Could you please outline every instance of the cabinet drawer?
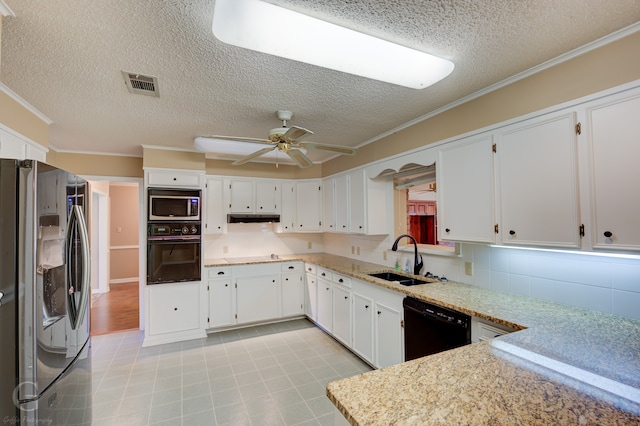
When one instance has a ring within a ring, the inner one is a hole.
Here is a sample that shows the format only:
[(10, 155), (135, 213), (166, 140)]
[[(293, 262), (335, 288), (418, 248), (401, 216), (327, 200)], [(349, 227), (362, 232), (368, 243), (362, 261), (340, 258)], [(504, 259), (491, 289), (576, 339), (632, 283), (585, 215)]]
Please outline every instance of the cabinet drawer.
[(305, 269), (306, 273), (315, 275), (317, 271), (317, 267), (316, 265), (307, 263), (306, 265), (305, 263)]
[(281, 268), (282, 272), (302, 272), (303, 268), (303, 264), (300, 262), (286, 262), (281, 264)]
[(332, 281), (333, 277), (333, 272), (330, 270), (325, 268), (319, 267), (317, 267), (317, 274), (318, 278), (321, 278), (330, 281)]
[(333, 273), (333, 282), (344, 286), (347, 287), (351, 288), (351, 277), (334, 272)]
[(223, 278), (230, 277), (232, 274), (232, 268), (230, 267), (211, 267), (207, 268), (207, 277), (211, 279), (214, 278)]
[(163, 172), (155, 171), (148, 173), (148, 182), (149, 186), (174, 186), (200, 188), (200, 175), (176, 172)]

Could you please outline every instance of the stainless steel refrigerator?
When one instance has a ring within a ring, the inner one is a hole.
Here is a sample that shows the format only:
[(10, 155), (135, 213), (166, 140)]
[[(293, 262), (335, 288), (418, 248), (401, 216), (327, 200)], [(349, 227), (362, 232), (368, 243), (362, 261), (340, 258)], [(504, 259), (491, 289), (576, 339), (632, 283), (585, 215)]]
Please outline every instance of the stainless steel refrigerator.
[(86, 182), (78, 176), (36, 161), (0, 159), (0, 420), (5, 424), (66, 424), (91, 424), (91, 376), (89, 352), (90, 260), (87, 228), (85, 220), (86, 198)]

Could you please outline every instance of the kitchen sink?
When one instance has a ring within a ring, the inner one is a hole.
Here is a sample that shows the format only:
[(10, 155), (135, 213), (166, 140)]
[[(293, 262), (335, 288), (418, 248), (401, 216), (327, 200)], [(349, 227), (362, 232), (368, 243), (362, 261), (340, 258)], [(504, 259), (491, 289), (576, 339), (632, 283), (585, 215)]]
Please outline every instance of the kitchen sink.
[(397, 282), (401, 285), (410, 286), (429, 283), (431, 281), (426, 281), (409, 277), (391, 272), (381, 272), (377, 273), (372, 273), (366, 274), (373, 277), (382, 279), (388, 281)]

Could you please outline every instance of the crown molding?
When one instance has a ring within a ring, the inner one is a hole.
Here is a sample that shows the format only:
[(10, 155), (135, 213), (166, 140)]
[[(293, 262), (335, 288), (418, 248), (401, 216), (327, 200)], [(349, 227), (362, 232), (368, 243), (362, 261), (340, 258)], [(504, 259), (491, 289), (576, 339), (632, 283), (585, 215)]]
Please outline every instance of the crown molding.
[(38, 110), (4, 84), (5, 83), (0, 82), (0, 92), (3, 92), (41, 120), (48, 125), (52, 125), (53, 121)]

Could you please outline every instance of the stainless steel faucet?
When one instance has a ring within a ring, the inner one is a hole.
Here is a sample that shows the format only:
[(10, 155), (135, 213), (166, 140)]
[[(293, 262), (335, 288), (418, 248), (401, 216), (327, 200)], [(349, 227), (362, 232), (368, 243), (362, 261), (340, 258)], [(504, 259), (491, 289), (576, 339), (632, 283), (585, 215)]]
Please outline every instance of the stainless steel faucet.
[(392, 246), (392, 251), (397, 251), (398, 245), (399, 240), (405, 237), (409, 238), (413, 241), (414, 245), (414, 275), (420, 275), (420, 272), (424, 265), (422, 258), (422, 256), (418, 254), (417, 242), (415, 238), (408, 234), (403, 234), (398, 237), (395, 241)]

